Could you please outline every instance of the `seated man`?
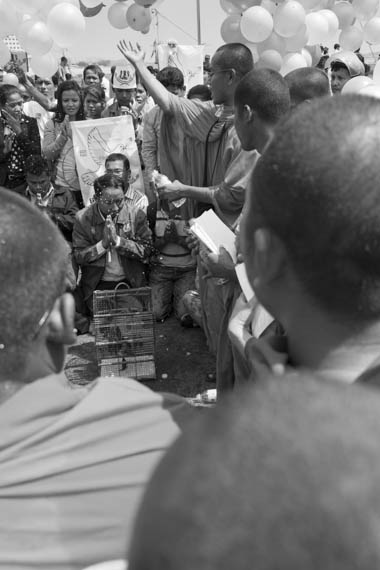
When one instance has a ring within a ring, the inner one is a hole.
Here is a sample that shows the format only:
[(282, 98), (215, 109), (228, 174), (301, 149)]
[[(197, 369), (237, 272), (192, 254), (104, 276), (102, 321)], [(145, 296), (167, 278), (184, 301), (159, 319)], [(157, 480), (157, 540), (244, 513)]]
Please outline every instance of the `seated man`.
[(41, 210), (41, 212), (50, 217), (54, 223), (58, 226), (67, 242), (72, 243), (72, 232), (75, 218), (78, 208), (71, 192), (66, 188), (59, 186), (56, 189), (51, 182), (51, 174), (47, 160), (39, 155), (31, 155), (26, 159), (25, 166), (26, 180), (28, 185), (26, 190), (26, 194), (29, 200)]
[(121, 281), (134, 289), (146, 285), (146, 269), (152, 246), (150, 230), (147, 223), (146, 212), (128, 196), (123, 178), (111, 174), (106, 174), (96, 179), (94, 184), (95, 202), (78, 213), (74, 224), (73, 239), (73, 246), (75, 259), (82, 271), (80, 284), (87, 307), (92, 314), (92, 295), (95, 290), (103, 290), (114, 289)]
[(330, 60), (331, 78), (331, 90), (333, 95), (341, 94), (343, 87), (351, 78), (365, 74), (365, 66), (359, 58), (356, 53), (348, 51), (342, 51), (333, 55)]
[(0, 306), (1, 320), (0, 343), (0, 424), (1, 436), (0, 459), (0, 567), (21, 570), (38, 570), (42, 568), (79, 569), (112, 557), (123, 557), (128, 543), (136, 509), (140, 501), (145, 485), (162, 454), (179, 434), (176, 420), (185, 420), (192, 413), (180, 397), (154, 393), (141, 384), (126, 378), (100, 378), (89, 385), (72, 388), (62, 371), (67, 346), (75, 343), (73, 298), (65, 290), (65, 267), (67, 247), (60, 233), (51, 221), (26, 200), (7, 191), (0, 191)]
[(241, 227), (242, 249), (249, 279), (259, 301), (282, 326), (287, 336), (274, 339), (278, 348), (281, 341), (282, 353), (259, 341), (247, 340), (248, 361), (256, 370), (256, 377), (272, 368), (279, 374), (286, 365), (317, 371), (320, 375), (350, 383), (369, 377), (379, 356), (380, 314), (380, 243), (379, 188), (374, 182), (378, 176), (377, 149), (380, 143), (380, 107), (377, 100), (357, 95), (347, 95), (341, 98), (319, 99), (299, 108), (276, 130), (276, 135), (258, 163), (251, 180), (247, 204)]
[(330, 95), (330, 88), (328, 75), (323, 70), (312, 67), (306, 67), (293, 70), (287, 74), (284, 78), (289, 88), (291, 103), (291, 107), (294, 108), (300, 104), (316, 98)]
[(380, 393), (362, 386), (350, 387), (302, 375), (298, 377), (286, 377), (281, 380), (271, 379), (244, 392), (244, 399), (230, 399), (213, 414), (202, 417), (176, 442), (157, 469), (148, 487), (137, 520), (129, 556), (128, 570), (152, 569), (157, 570), (286, 570), (373, 570), (380, 565), (380, 544), (378, 538), (378, 523), (380, 515), (380, 462), (378, 447)]

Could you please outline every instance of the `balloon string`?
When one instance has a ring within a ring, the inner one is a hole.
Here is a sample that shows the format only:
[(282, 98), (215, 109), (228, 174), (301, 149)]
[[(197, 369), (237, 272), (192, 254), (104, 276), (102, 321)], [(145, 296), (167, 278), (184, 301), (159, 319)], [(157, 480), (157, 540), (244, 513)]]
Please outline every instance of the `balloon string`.
[(196, 41), (197, 41), (197, 38), (196, 38), (190, 34), (189, 33), (167, 17), (162, 14), (161, 12), (156, 9), (157, 14), (167, 21), (183, 33), (185, 34), (192, 39)]

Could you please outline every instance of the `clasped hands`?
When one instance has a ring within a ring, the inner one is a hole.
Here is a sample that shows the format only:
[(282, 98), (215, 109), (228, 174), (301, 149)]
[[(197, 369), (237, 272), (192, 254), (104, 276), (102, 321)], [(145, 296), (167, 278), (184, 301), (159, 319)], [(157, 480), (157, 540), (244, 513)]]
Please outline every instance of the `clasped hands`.
[(103, 232), (102, 244), (105, 249), (109, 249), (111, 246), (115, 246), (117, 242), (117, 237), (116, 227), (112, 219), (107, 217)]

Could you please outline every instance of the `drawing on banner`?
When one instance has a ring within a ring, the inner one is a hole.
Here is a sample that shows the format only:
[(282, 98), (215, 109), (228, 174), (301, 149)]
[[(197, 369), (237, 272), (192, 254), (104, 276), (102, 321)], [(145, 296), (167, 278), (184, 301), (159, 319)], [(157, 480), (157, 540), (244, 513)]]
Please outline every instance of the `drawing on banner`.
[(104, 173), (105, 158), (113, 153), (121, 153), (128, 157), (131, 169), (131, 183), (137, 190), (144, 191), (139, 155), (135, 139), (135, 133), (132, 118), (126, 114), (125, 116), (74, 122), (72, 123), (75, 160), (82, 194), (85, 205), (89, 204), (93, 195), (93, 184), (95, 179)]

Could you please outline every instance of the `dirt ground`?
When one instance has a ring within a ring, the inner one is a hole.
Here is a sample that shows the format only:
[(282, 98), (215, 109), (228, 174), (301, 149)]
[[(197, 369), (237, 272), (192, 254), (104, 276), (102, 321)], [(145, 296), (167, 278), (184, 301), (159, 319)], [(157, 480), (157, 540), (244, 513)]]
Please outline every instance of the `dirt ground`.
[[(181, 327), (173, 315), (163, 323), (156, 323), (155, 330), (156, 348), (155, 352), (156, 372), (156, 380), (143, 381), (145, 384), (155, 391), (162, 391), (175, 393), (187, 397), (194, 397), (199, 393), (215, 387), (215, 383), (211, 383), (207, 378), (208, 374), (215, 372), (215, 360), (208, 350), (204, 333), (200, 328), (189, 329)], [(65, 369), (67, 377), (75, 384), (85, 384), (95, 379), (98, 375), (98, 371), (96, 359), (95, 340), (92, 335), (82, 335), (78, 337), (78, 343), (69, 348)]]

